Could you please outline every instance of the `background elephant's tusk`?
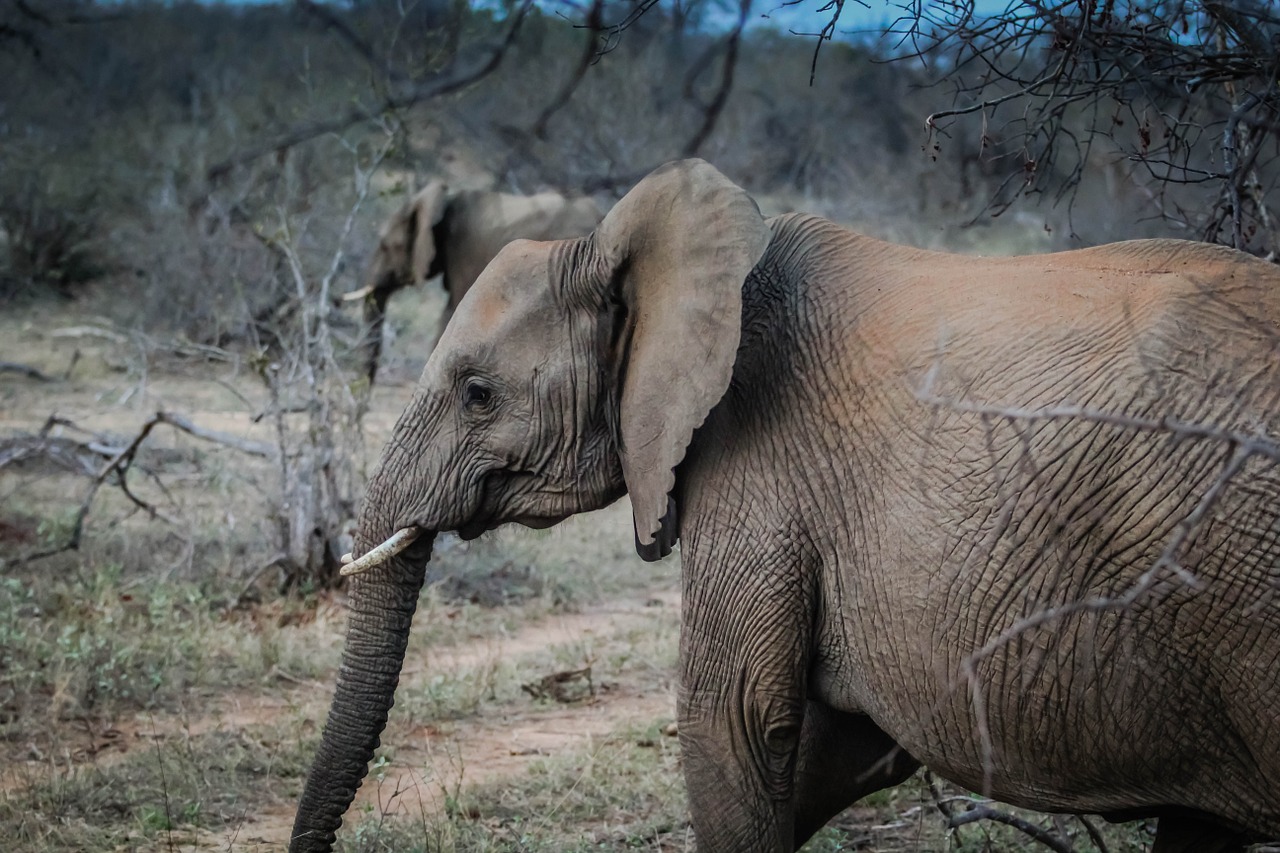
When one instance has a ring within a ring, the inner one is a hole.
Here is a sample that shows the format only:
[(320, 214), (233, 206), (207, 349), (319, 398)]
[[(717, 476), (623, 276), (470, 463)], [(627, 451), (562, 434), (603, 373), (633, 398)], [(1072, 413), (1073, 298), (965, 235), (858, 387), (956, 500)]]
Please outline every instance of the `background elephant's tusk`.
[(343, 294), (341, 299), (345, 302), (351, 302), (364, 298), (373, 292), (374, 288), (370, 285)]
[(408, 527), (399, 530), (382, 543), (369, 551), (360, 558), (351, 562), (347, 562), (351, 555), (344, 555), (343, 560), (346, 564), (340, 569), (340, 575), (345, 577), (360, 573), (376, 567), (403, 551), (421, 535), (421, 528)]
[(351, 563), (353, 559), (353, 556), (351, 552), (347, 552), (340, 557), (340, 562), (344, 565)]

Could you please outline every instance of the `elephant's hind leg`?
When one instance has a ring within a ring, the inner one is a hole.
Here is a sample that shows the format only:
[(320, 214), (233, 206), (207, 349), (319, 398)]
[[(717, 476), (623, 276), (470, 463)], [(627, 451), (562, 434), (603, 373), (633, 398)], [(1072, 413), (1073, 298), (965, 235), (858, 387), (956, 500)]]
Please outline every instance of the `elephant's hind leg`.
[(834, 816), (866, 795), (904, 781), (920, 764), (904, 751), (867, 716), (843, 712), (810, 700), (806, 705), (798, 749), (794, 782), (795, 824), (795, 843), (798, 848)]
[(1244, 853), (1247, 846), (1245, 839), (1235, 832), (1199, 818), (1169, 815), (1158, 819), (1156, 836), (1151, 853)]

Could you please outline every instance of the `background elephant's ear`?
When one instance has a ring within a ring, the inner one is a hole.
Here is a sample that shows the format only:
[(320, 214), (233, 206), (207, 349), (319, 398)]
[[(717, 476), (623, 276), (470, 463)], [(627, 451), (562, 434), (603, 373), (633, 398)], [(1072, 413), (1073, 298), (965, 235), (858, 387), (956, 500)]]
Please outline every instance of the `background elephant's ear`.
[(418, 284), (428, 277), (437, 252), (433, 230), (443, 219), (448, 199), (447, 186), (442, 182), (434, 179), (410, 201), (410, 221), (412, 230), (411, 275), (411, 284)]
[(628, 308), (630, 333), (622, 384), (620, 423), (622, 468), (633, 507), (637, 551), (645, 560), (656, 560), (669, 553), (679, 534), (677, 508), (670, 495), (675, 483), (674, 469), (684, 457), (690, 438), (728, 388), (740, 336), (742, 284), (764, 252), (772, 235), (752, 198), (704, 160), (687, 160), (666, 164), (646, 177), (614, 207), (596, 231), (596, 243)]

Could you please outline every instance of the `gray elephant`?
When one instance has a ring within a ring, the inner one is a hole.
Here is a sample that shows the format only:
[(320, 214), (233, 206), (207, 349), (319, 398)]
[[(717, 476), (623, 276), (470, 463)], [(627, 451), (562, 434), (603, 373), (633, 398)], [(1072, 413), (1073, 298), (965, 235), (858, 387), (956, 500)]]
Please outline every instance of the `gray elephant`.
[(369, 333), (365, 349), (365, 372), (371, 382), (375, 379), (381, 353), (387, 301), (394, 292), (441, 274), (448, 302), (438, 325), (437, 339), (460, 302), (485, 267), (508, 242), (520, 238), (546, 240), (585, 236), (599, 223), (603, 215), (591, 198), (569, 198), (553, 191), (526, 196), (479, 190), (451, 192), (442, 181), (431, 181), (388, 220), (381, 229), (378, 246), (363, 287), (344, 296), (347, 301), (363, 299), (365, 320)]
[(751, 198), (706, 163), (688, 160), (660, 168), (635, 187), (587, 238), (511, 244), (486, 269), (443, 334), (369, 484), (359, 524), (345, 653), (329, 717), (297, 814), (293, 851), (328, 850), (386, 722), (434, 535), (447, 529), (469, 539), (508, 521), (540, 528), (630, 495), (639, 555), (656, 560), (681, 540), (683, 604), (677, 716), (693, 823), (700, 851), (790, 851), (857, 798), (905, 779), (920, 763), (965, 787), (1029, 809), (1157, 819), (1156, 852), (1231, 851), (1280, 831), (1280, 427), (1280, 270), (1230, 249), (1178, 241), (1139, 241), (1053, 255), (992, 259), (952, 256), (886, 244), (806, 214), (763, 220)]

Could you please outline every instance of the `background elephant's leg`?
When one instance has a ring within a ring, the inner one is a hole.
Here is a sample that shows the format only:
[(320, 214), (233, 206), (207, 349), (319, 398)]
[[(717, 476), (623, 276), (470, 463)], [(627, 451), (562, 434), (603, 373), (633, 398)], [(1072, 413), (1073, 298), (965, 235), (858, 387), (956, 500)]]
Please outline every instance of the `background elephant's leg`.
[(1218, 825), (1192, 817), (1165, 816), (1158, 820), (1156, 836), (1151, 853), (1244, 853), (1248, 845), (1242, 836)]
[(797, 758), (794, 786), (795, 820), (795, 843), (798, 848), (834, 816), (862, 797), (905, 780), (920, 764), (904, 751), (867, 716), (843, 712), (810, 700), (806, 707)]
[(369, 381), (370, 385), (374, 384), (383, 346), (383, 331), (386, 313), (386, 304), (392, 291), (383, 287), (375, 290), (365, 299), (364, 312), (367, 337), (364, 344), (365, 360), (365, 374)]

